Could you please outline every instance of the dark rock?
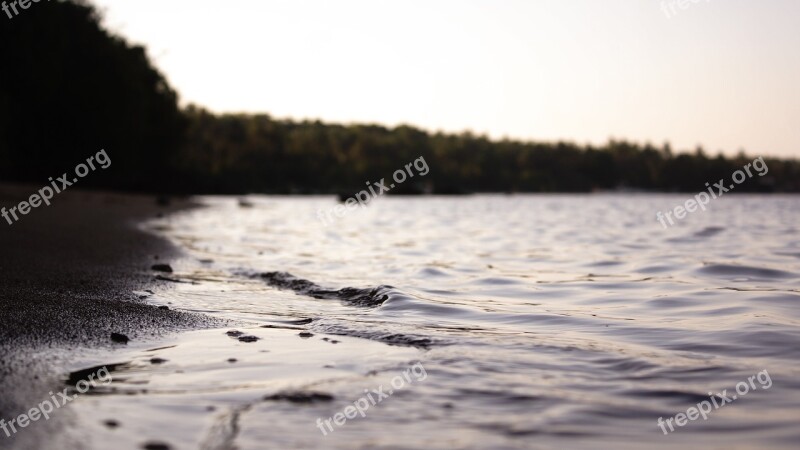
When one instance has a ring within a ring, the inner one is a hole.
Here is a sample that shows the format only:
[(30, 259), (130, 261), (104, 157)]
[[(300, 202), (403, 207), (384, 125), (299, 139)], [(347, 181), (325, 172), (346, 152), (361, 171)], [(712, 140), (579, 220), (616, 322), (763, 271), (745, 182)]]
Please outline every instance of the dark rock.
[(244, 335), (244, 333), (240, 331), (236, 330), (233, 330), (226, 332), (226, 335), (232, 337), (240, 337), (240, 336)]
[(168, 444), (157, 442), (150, 442), (145, 444), (141, 447), (145, 450), (171, 450), (171, 448)]
[(158, 357), (154, 358), (153, 358), (150, 360), (151, 364), (162, 364), (169, 361), (161, 358), (156, 358)]
[(103, 422), (105, 426), (112, 429), (117, 428), (120, 426), (119, 422), (118, 422), (115, 420), (107, 420)]
[(66, 380), (66, 385), (70, 386), (74, 386), (82, 380), (87, 381), (92, 377), (89, 376), (97, 374), (100, 370), (105, 369), (112, 373), (120, 369), (127, 367), (127, 363), (121, 363), (117, 364), (107, 364), (100, 366), (96, 366), (83, 369), (72, 372), (69, 374)]
[(300, 403), (307, 404), (321, 402), (328, 402), (333, 401), (334, 397), (330, 394), (317, 392), (284, 392), (264, 397), (264, 400), (271, 401), (286, 401), (294, 403)]
[(155, 264), (151, 266), (151, 270), (169, 273), (173, 273), (173, 270), (169, 264)]
[(314, 334), (309, 332), (303, 332), (299, 333), (299, 335), (300, 337), (306, 339), (314, 336)]
[(241, 342), (250, 343), (252, 343), (257, 341), (261, 339), (259, 338), (251, 335), (247, 335), (245, 336), (241, 336), (237, 339)]
[(130, 340), (126, 335), (118, 333), (112, 333), (110, 337), (113, 342), (118, 343), (127, 344)]

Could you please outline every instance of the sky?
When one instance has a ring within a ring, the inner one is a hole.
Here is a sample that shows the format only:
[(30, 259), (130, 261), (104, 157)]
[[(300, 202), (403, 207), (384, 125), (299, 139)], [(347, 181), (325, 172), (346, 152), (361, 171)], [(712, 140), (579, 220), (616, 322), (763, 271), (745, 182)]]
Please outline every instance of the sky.
[(96, 0), (108, 28), (148, 48), (149, 55), (178, 91), (183, 103), (195, 103), (216, 112), (264, 112), (278, 118), (413, 125), (432, 131), (458, 132), (468, 130), (495, 138), (604, 144), (610, 137), (660, 145), (668, 140), (674, 149), (692, 150), (701, 144), (710, 154), (733, 154), (742, 149), (753, 155), (800, 157), (800, 0), (408, 0), (396, 1), (372, 0)]

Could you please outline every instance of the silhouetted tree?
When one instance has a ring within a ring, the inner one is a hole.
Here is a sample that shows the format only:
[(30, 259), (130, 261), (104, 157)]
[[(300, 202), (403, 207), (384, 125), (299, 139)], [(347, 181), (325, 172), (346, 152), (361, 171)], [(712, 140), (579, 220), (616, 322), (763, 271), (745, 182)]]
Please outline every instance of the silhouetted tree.
[(164, 190), (173, 159), (184, 135), (185, 121), (177, 105), (177, 94), (149, 61), (144, 48), (130, 45), (102, 28), (97, 11), (84, 1), (44, 1), (10, 20), (1, 19), (0, 40), (3, 46), (0, 77), (0, 174), (5, 179), (43, 182), (70, 170), (103, 147), (112, 160), (111, 168), (89, 175), (82, 183), (130, 189)]

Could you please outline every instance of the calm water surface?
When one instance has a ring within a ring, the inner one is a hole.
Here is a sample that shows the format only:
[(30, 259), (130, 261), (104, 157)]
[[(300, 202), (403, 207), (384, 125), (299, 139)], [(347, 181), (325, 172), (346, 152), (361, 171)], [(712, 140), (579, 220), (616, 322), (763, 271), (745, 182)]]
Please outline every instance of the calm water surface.
[[(262, 338), (256, 343), (242, 343), (218, 330), (187, 334), (169, 347), (131, 354), (132, 365), (118, 372), (117, 390), (76, 406), (126, 422), (128, 432), (97, 429), (98, 440), (139, 442), (146, 437), (179, 448), (610, 448), (797, 448), (800, 442), (800, 198), (787, 196), (727, 196), (665, 230), (655, 219), (656, 210), (668, 211), (689, 198), (681, 195), (549, 195), (400, 198), (382, 198), (325, 226), (317, 214), (337, 205), (331, 197), (249, 197), (243, 205), (234, 197), (200, 198), (206, 206), (152, 222), (147, 227), (175, 241), (187, 251), (187, 258), (174, 262), (176, 290), (151, 296), (152, 302), (237, 320), (233, 329)], [(380, 385), (391, 388), (390, 380), (416, 363), (426, 375), (408, 378), (403, 388), (325, 436), (316, 419), (328, 419)], [(767, 370), (769, 385), (756, 378), (747, 394), (665, 436), (656, 420), (670, 418), (721, 391), (736, 395), (736, 384)], [(294, 400), (269, 396), (288, 392), (318, 396)], [(170, 361), (164, 364), (135, 363), (157, 355)]]

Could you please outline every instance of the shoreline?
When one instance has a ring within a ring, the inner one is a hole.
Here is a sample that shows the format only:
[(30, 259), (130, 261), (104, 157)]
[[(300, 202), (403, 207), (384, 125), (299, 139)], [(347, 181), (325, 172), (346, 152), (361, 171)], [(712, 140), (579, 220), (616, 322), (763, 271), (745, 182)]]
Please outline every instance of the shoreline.
[[(156, 279), (158, 273), (151, 270), (152, 264), (165, 263), (181, 255), (181, 251), (168, 241), (137, 227), (143, 220), (194, 206), (189, 200), (172, 201), (169, 205), (159, 205), (153, 196), (76, 190), (62, 193), (53, 199), (50, 206), (35, 209), (12, 225), (0, 222), (0, 245), (3, 255), (0, 264), (3, 281), (0, 286), (0, 388), (4, 394), (0, 399), (0, 418), (9, 420), (24, 413), (64, 383), (66, 373), (93, 351), (111, 351), (127, 347), (111, 340), (111, 333), (120, 333), (135, 341), (158, 339), (177, 332), (224, 326), (224, 321), (200, 314), (161, 309), (157, 305), (149, 304), (136, 291), (171, 289), (171, 282)], [(59, 420), (50, 420), (47, 427), (41, 423), (10, 438), (0, 433), (0, 447), (28, 445), (38, 437), (57, 430)], [(34, 185), (0, 184), (0, 206), (17, 203), (36, 192)]]

